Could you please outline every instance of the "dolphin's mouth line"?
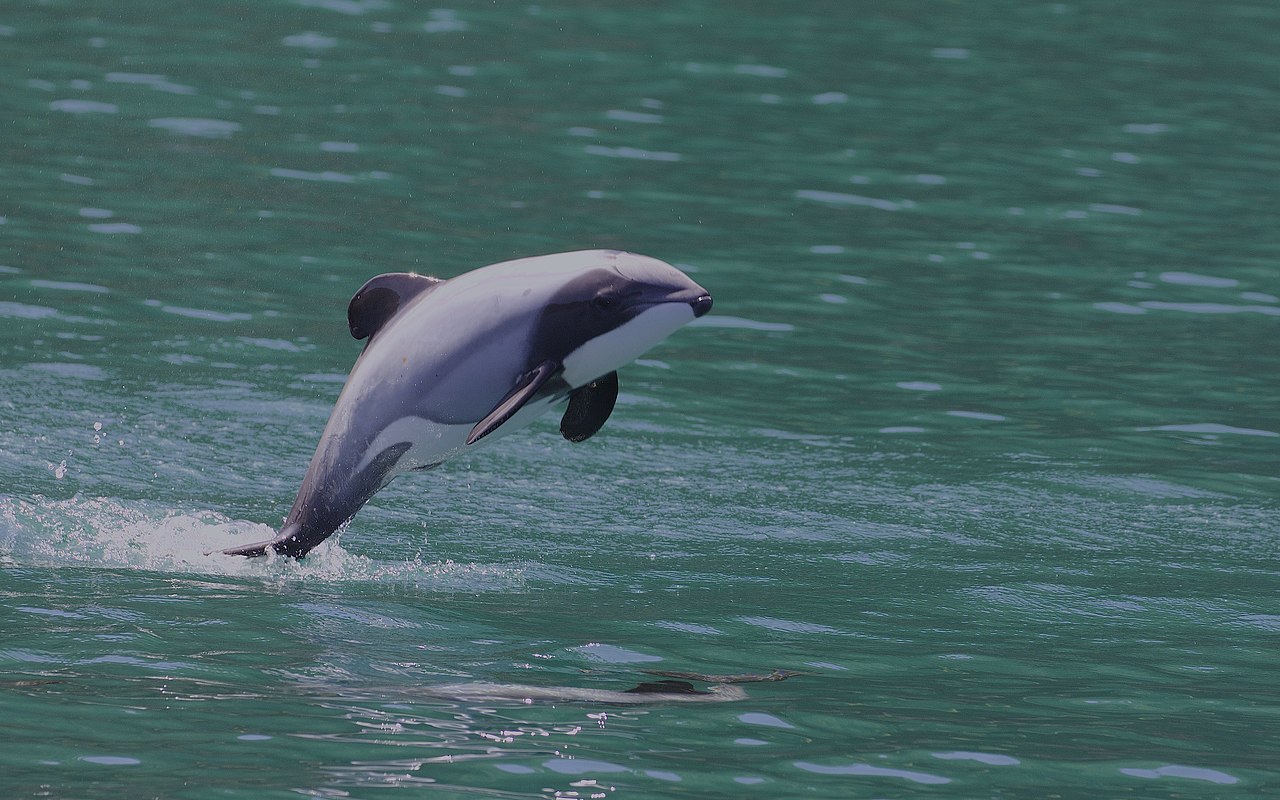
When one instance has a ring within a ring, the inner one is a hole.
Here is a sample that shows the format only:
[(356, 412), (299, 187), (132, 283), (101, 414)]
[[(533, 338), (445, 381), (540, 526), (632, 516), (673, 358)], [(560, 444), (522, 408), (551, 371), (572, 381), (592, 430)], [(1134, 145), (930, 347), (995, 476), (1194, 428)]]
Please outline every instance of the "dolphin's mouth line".
[(707, 293), (703, 293), (696, 296), (681, 296), (669, 297), (653, 300), (643, 300), (636, 303), (634, 307), (638, 309), (646, 309), (669, 304), (681, 304), (690, 306), (693, 311), (695, 318), (703, 316), (711, 309), (713, 301), (711, 295)]

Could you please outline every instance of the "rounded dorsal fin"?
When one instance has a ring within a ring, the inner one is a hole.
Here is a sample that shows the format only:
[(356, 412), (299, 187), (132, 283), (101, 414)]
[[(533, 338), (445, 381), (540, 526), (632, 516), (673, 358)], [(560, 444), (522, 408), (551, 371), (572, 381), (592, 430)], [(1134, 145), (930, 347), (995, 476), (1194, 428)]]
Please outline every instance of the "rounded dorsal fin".
[(442, 279), (410, 273), (387, 273), (372, 278), (361, 287), (351, 299), (348, 309), (348, 321), (352, 336), (358, 340), (368, 338), (376, 333), (402, 308), (413, 298), (443, 283)]

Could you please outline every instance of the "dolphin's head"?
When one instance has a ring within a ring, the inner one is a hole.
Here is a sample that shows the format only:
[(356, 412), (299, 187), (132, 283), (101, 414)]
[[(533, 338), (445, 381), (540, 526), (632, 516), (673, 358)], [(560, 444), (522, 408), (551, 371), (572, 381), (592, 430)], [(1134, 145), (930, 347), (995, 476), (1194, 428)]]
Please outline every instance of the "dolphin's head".
[(580, 387), (632, 361), (680, 327), (711, 310), (711, 295), (677, 268), (656, 259), (618, 251), (593, 251), (574, 256), (583, 259), (581, 266), (568, 275), (541, 313), (534, 343), (534, 352), (564, 363), (564, 380), (572, 387)]

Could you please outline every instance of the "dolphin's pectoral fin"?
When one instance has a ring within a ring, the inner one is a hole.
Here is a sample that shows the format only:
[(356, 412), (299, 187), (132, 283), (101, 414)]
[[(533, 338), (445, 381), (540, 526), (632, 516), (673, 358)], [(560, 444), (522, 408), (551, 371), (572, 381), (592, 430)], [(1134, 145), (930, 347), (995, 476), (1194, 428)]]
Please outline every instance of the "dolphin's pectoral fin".
[(443, 283), (442, 279), (409, 273), (387, 273), (373, 278), (364, 284), (351, 299), (348, 309), (348, 320), (352, 336), (358, 340), (370, 337), (378, 332), (410, 299)]
[(569, 405), (561, 419), (560, 430), (564, 438), (572, 442), (581, 442), (589, 438), (597, 432), (609, 417), (614, 407), (618, 392), (618, 377), (615, 371), (571, 392)]
[(514, 389), (484, 418), (475, 425), (469, 434), (465, 443), (470, 445), (493, 432), (511, 417), (526, 403), (531, 400), (561, 365), (549, 360), (541, 363), (532, 370), (522, 375)]

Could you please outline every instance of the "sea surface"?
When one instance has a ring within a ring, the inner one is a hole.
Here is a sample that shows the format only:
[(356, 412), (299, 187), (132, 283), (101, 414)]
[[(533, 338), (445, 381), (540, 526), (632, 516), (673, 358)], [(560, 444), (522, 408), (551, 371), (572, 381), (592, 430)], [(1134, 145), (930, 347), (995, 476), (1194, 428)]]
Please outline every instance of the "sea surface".
[[(1280, 9), (1264, 0), (721, 2), (323, 0), (156, 2), (13, 0), (0, 13), (0, 790), (4, 798), (482, 798), (1256, 798), (1280, 796)], [(506, 258), (597, 247), (630, 249), (678, 264), (715, 295), (715, 309), (622, 370), (619, 408), (597, 437), (572, 446), (549, 419), (432, 472), (401, 477), (303, 563), (205, 554), (271, 535), (288, 510), (342, 381), (360, 349), (344, 324), (349, 296), (375, 273), (413, 270), (446, 278)], [(687, 681), (702, 694), (639, 695), (625, 690), (662, 679)]]

